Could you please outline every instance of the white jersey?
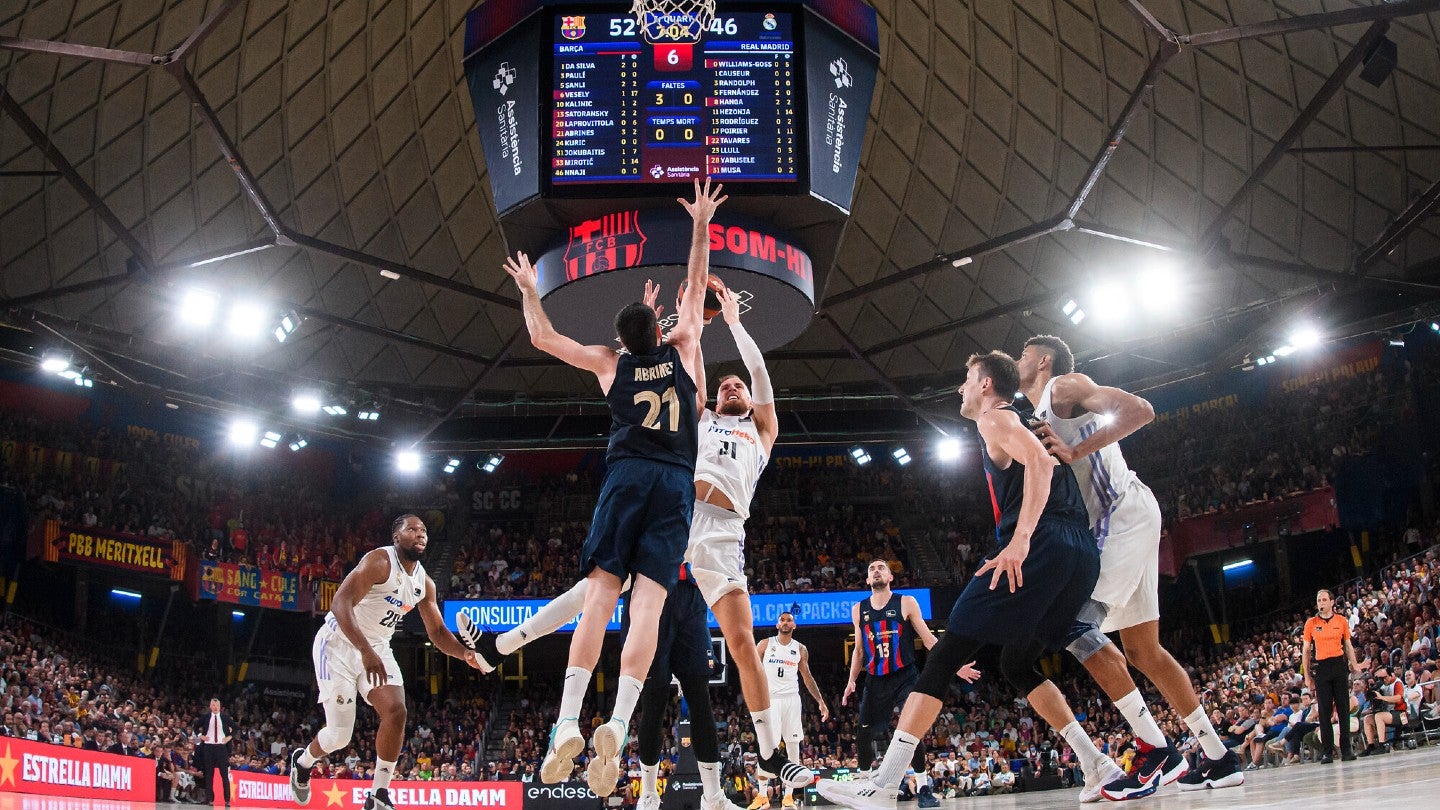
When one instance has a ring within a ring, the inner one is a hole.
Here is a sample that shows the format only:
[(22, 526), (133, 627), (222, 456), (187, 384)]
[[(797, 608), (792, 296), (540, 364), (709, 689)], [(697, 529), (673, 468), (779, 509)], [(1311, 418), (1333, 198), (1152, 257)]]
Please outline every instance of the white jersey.
[[(1081, 490), (1096, 538), (1102, 541), (1109, 533), (1110, 518), (1120, 506), (1122, 497), (1138, 479), (1126, 464), (1118, 443), (1112, 443), (1082, 459), (1077, 459), (1071, 466)], [(1058, 437), (1072, 447), (1082, 442), (1102, 427), (1100, 414), (1088, 412), (1067, 419), (1056, 416), (1050, 408), (1054, 377), (1046, 385), (1035, 408), (1035, 416), (1046, 421)]]
[(694, 480), (711, 484), (724, 493), (740, 517), (748, 519), (750, 504), (761, 473), (769, 461), (753, 419), (749, 416), (733, 416), (719, 415), (707, 408), (701, 415), (698, 452)]
[[(427, 578), (423, 566), (417, 562), (413, 572), (407, 574), (400, 563), (395, 545), (385, 548), (390, 564), (390, 575), (386, 581), (373, 586), (354, 606), (354, 616), (362, 634), (372, 646), (387, 645), (404, 616), (424, 598)], [(339, 628), (332, 611), (326, 618), (326, 626)]]
[(782, 697), (799, 694), (801, 651), (801, 644), (792, 637), (790, 644), (781, 644), (777, 637), (770, 638), (767, 644), (763, 665), (769, 687), (769, 692), (772, 697)]

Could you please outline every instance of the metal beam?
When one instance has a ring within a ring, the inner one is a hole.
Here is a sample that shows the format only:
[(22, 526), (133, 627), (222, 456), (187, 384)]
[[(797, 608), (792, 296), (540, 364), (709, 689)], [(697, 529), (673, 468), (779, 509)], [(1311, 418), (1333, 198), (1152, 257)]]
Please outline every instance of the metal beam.
[(1063, 291), (1053, 290), (1029, 296), (1012, 302), (999, 305), (975, 314), (943, 323), (917, 332), (905, 335), (875, 345), (863, 351), (867, 357), (949, 332), (970, 327), (1002, 316), (1035, 308), (1054, 301), (1063, 295)]
[(1177, 34), (1164, 24), (1138, 0), (1124, 0), (1125, 4), (1142, 23), (1163, 40), (1172, 42), (1176, 41)]
[(898, 283), (925, 275), (966, 259), (973, 261), (986, 255), (1003, 250), (1048, 234), (1069, 229), (1072, 223), (1062, 214), (1018, 229), (951, 254), (939, 256), (935, 259), (829, 297), (823, 302), (820, 315), (833, 307), (865, 296)]
[(481, 288), (336, 244), (314, 237), (286, 230), (287, 237), (293, 244), (333, 255), (354, 263), (373, 267), (497, 305), (516, 310), (520, 310), (520, 303), (516, 300)]
[(865, 354), (853, 340), (828, 313), (822, 312), (818, 316), (829, 325), (854, 358), (864, 364), (879, 383), (889, 391), (899, 402), (937, 430), (948, 435), (948, 430), (932, 415), (922, 408), (872, 361)]
[(144, 67), (149, 67), (161, 64), (166, 60), (165, 56), (99, 47), (12, 36), (0, 36), (0, 50), (39, 53), (101, 61)]
[[(1266, 156), (1224, 206), (1197, 242), (1198, 249), (1204, 254), (1216, 245), (1224, 228), (1241, 203), (1281, 160), (1289, 148), (1315, 119), (1327, 103), (1339, 92), (1350, 75), (1361, 63), (1365, 54), (1384, 34), (1390, 23), (1383, 20), (1373, 23), (1312, 97), (1300, 114), (1280, 137)], [(1440, 8), (1440, 0), (1432, 1)]]
[(1375, 153), (1440, 151), (1440, 144), (1415, 144), (1413, 145), (1396, 145), (1362, 146), (1357, 145), (1320, 147), (1293, 147), (1287, 151), (1292, 154), (1325, 154), (1348, 153)]
[(153, 266), (154, 261), (149, 251), (81, 176), (75, 168), (9, 93), (6, 85), (0, 85), (0, 112), (9, 115), (19, 128), (84, 200), (87, 204), (144, 267)]
[(198, 267), (265, 250), (277, 246), (277, 239), (273, 235), (265, 236), (236, 245), (216, 249), (180, 259), (164, 262), (151, 269), (157, 273), (166, 273)]
[(171, 61), (184, 61), (219, 25), (238, 4), (238, 0), (224, 0), (179, 47), (168, 56)]
[(489, 357), (399, 331), (370, 324), (310, 307), (296, 306), (288, 306), (301, 317), (357, 331), (387, 340), (426, 349), (444, 355), (484, 365), (493, 364), (494, 358)]
[(1164, 252), (1189, 252), (1190, 248), (1159, 242), (1140, 234), (1126, 230), (1087, 221), (1075, 220), (1073, 232), (1124, 242)]
[(1233, 263), (1256, 268), (1297, 275), (1335, 283), (1344, 286), (1354, 286), (1379, 287), (1429, 293), (1440, 292), (1440, 285), (1374, 276), (1363, 276), (1352, 273), (1316, 267), (1310, 265), (1242, 253), (1228, 252), (1225, 257)]
[(1254, 23), (1197, 34), (1179, 35), (1179, 43), (1183, 46), (1200, 47), (1249, 39), (1364, 22), (1374, 22), (1440, 11), (1440, 0), (1397, 0), (1331, 12), (1323, 12), (1264, 22)]
[(1365, 275), (1371, 266), (1385, 257), (1440, 206), (1440, 180), (1437, 180), (1418, 197), (1411, 202), (1370, 245), (1361, 252), (1356, 262), (1356, 272), (1361, 275)]
[(0, 170), (0, 178), (18, 178), (41, 177), (60, 176), (60, 172), (53, 170)]
[(1109, 132), (1104, 143), (1094, 158), (1079, 188), (1070, 203), (1064, 215), (1068, 219), (1073, 219), (1082, 208), (1087, 198), (1102, 175), (1140, 109), (1145, 94), (1150, 90), (1170, 59), (1181, 50), (1169, 39), (1163, 40)]
[(128, 271), (121, 274), (112, 275), (60, 287), (56, 287), (30, 294), (7, 299), (0, 299), (0, 308), (27, 307), (36, 303), (104, 288), (134, 279), (132, 273)]

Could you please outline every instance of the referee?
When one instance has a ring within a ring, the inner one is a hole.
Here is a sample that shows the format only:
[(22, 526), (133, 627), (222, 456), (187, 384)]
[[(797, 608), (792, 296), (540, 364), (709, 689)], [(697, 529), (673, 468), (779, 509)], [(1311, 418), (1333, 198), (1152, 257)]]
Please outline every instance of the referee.
[(215, 785), (211, 780), (214, 771), (218, 769), (226, 808), (231, 806), (231, 789), (229, 779), (230, 740), (233, 729), (229, 716), (223, 713), (220, 700), (213, 697), (209, 703), (209, 712), (200, 716), (193, 726), (199, 737), (199, 744), (196, 750), (196, 762), (208, 787), (211, 803), (215, 796)]
[[(1332, 764), (1335, 751), (1334, 728), (1338, 728), (1340, 756), (1343, 761), (1354, 760), (1348, 733), (1349, 715), (1349, 673), (1360, 671), (1352, 643), (1348, 619), (1335, 613), (1333, 596), (1330, 591), (1321, 588), (1316, 595), (1317, 615), (1308, 619), (1304, 628), (1302, 656), (1306, 685), (1316, 697), (1317, 715), (1324, 752), (1321, 763)], [(1332, 726), (1331, 714), (1338, 719), (1338, 726)]]

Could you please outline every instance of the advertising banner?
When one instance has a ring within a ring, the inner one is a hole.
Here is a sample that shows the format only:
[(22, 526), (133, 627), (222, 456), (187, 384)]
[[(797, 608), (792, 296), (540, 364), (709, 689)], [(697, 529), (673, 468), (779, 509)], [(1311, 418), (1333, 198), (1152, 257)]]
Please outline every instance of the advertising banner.
[(32, 557), (39, 557), (50, 562), (63, 562), (163, 577), (179, 582), (184, 581), (188, 548), (185, 543), (177, 540), (166, 540), (66, 525), (49, 519), (31, 535), (30, 552)]
[(155, 802), (155, 762), (146, 758), (103, 753), (21, 739), (4, 739), (0, 744), (0, 790), (53, 796)]
[[(519, 782), (393, 781), (389, 789), (390, 798), (397, 808), (450, 808), (461, 807), (492, 808), (496, 810), (520, 810), (524, 807), (523, 790), (525, 785)], [(296, 805), (287, 776), (231, 770), (232, 800), (241, 807), (280, 807), (293, 809)], [(319, 810), (351, 810), (362, 808), (371, 785), (369, 780), (344, 780), (317, 778), (311, 780), (312, 792), (309, 807)], [(215, 791), (214, 803), (223, 807), (223, 792)]]
[[(860, 600), (869, 596), (870, 591), (807, 593), (750, 594), (752, 612), (757, 626), (773, 624), (782, 612), (793, 612), (797, 626), (848, 625), (851, 621), (851, 607)], [(464, 611), (475, 624), (494, 632), (502, 632), (516, 627), (536, 613), (549, 600), (449, 600), (441, 607), (447, 627), (456, 630), (455, 616)], [(898, 593), (915, 597), (926, 621), (932, 617), (931, 593), (929, 589), (898, 589)], [(607, 626), (607, 631), (620, 631), (624, 602), (622, 598)], [(573, 619), (560, 627), (557, 632), (566, 633), (575, 631), (577, 620)], [(718, 629), (719, 625), (713, 613), (707, 613), (710, 629)]]
[(1160, 574), (1171, 577), (1177, 576), (1180, 568), (1189, 557), (1244, 545), (1249, 534), (1252, 542), (1266, 541), (1281, 535), (1295, 535), (1335, 526), (1339, 523), (1334, 489), (1326, 487), (1318, 490), (1277, 500), (1248, 505), (1233, 512), (1210, 514), (1188, 518), (1174, 524), (1162, 539), (1160, 559)]
[(245, 565), (204, 561), (199, 566), (198, 590), (192, 596), (197, 599), (210, 599), (240, 605), (291, 610), (299, 610), (299, 578), (297, 574)]

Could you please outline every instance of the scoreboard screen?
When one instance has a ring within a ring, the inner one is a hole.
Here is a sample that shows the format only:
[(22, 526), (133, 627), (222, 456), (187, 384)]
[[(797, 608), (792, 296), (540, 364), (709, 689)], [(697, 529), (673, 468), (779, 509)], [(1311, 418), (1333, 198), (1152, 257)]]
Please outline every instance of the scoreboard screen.
[(710, 175), (723, 182), (797, 184), (803, 179), (804, 123), (803, 63), (798, 52), (793, 14), (785, 12), (750, 11), (716, 15), (700, 42), (647, 42), (635, 17), (626, 13), (554, 14), (550, 40), (552, 97), (549, 104), (548, 177), (552, 189), (601, 184), (675, 184)]

